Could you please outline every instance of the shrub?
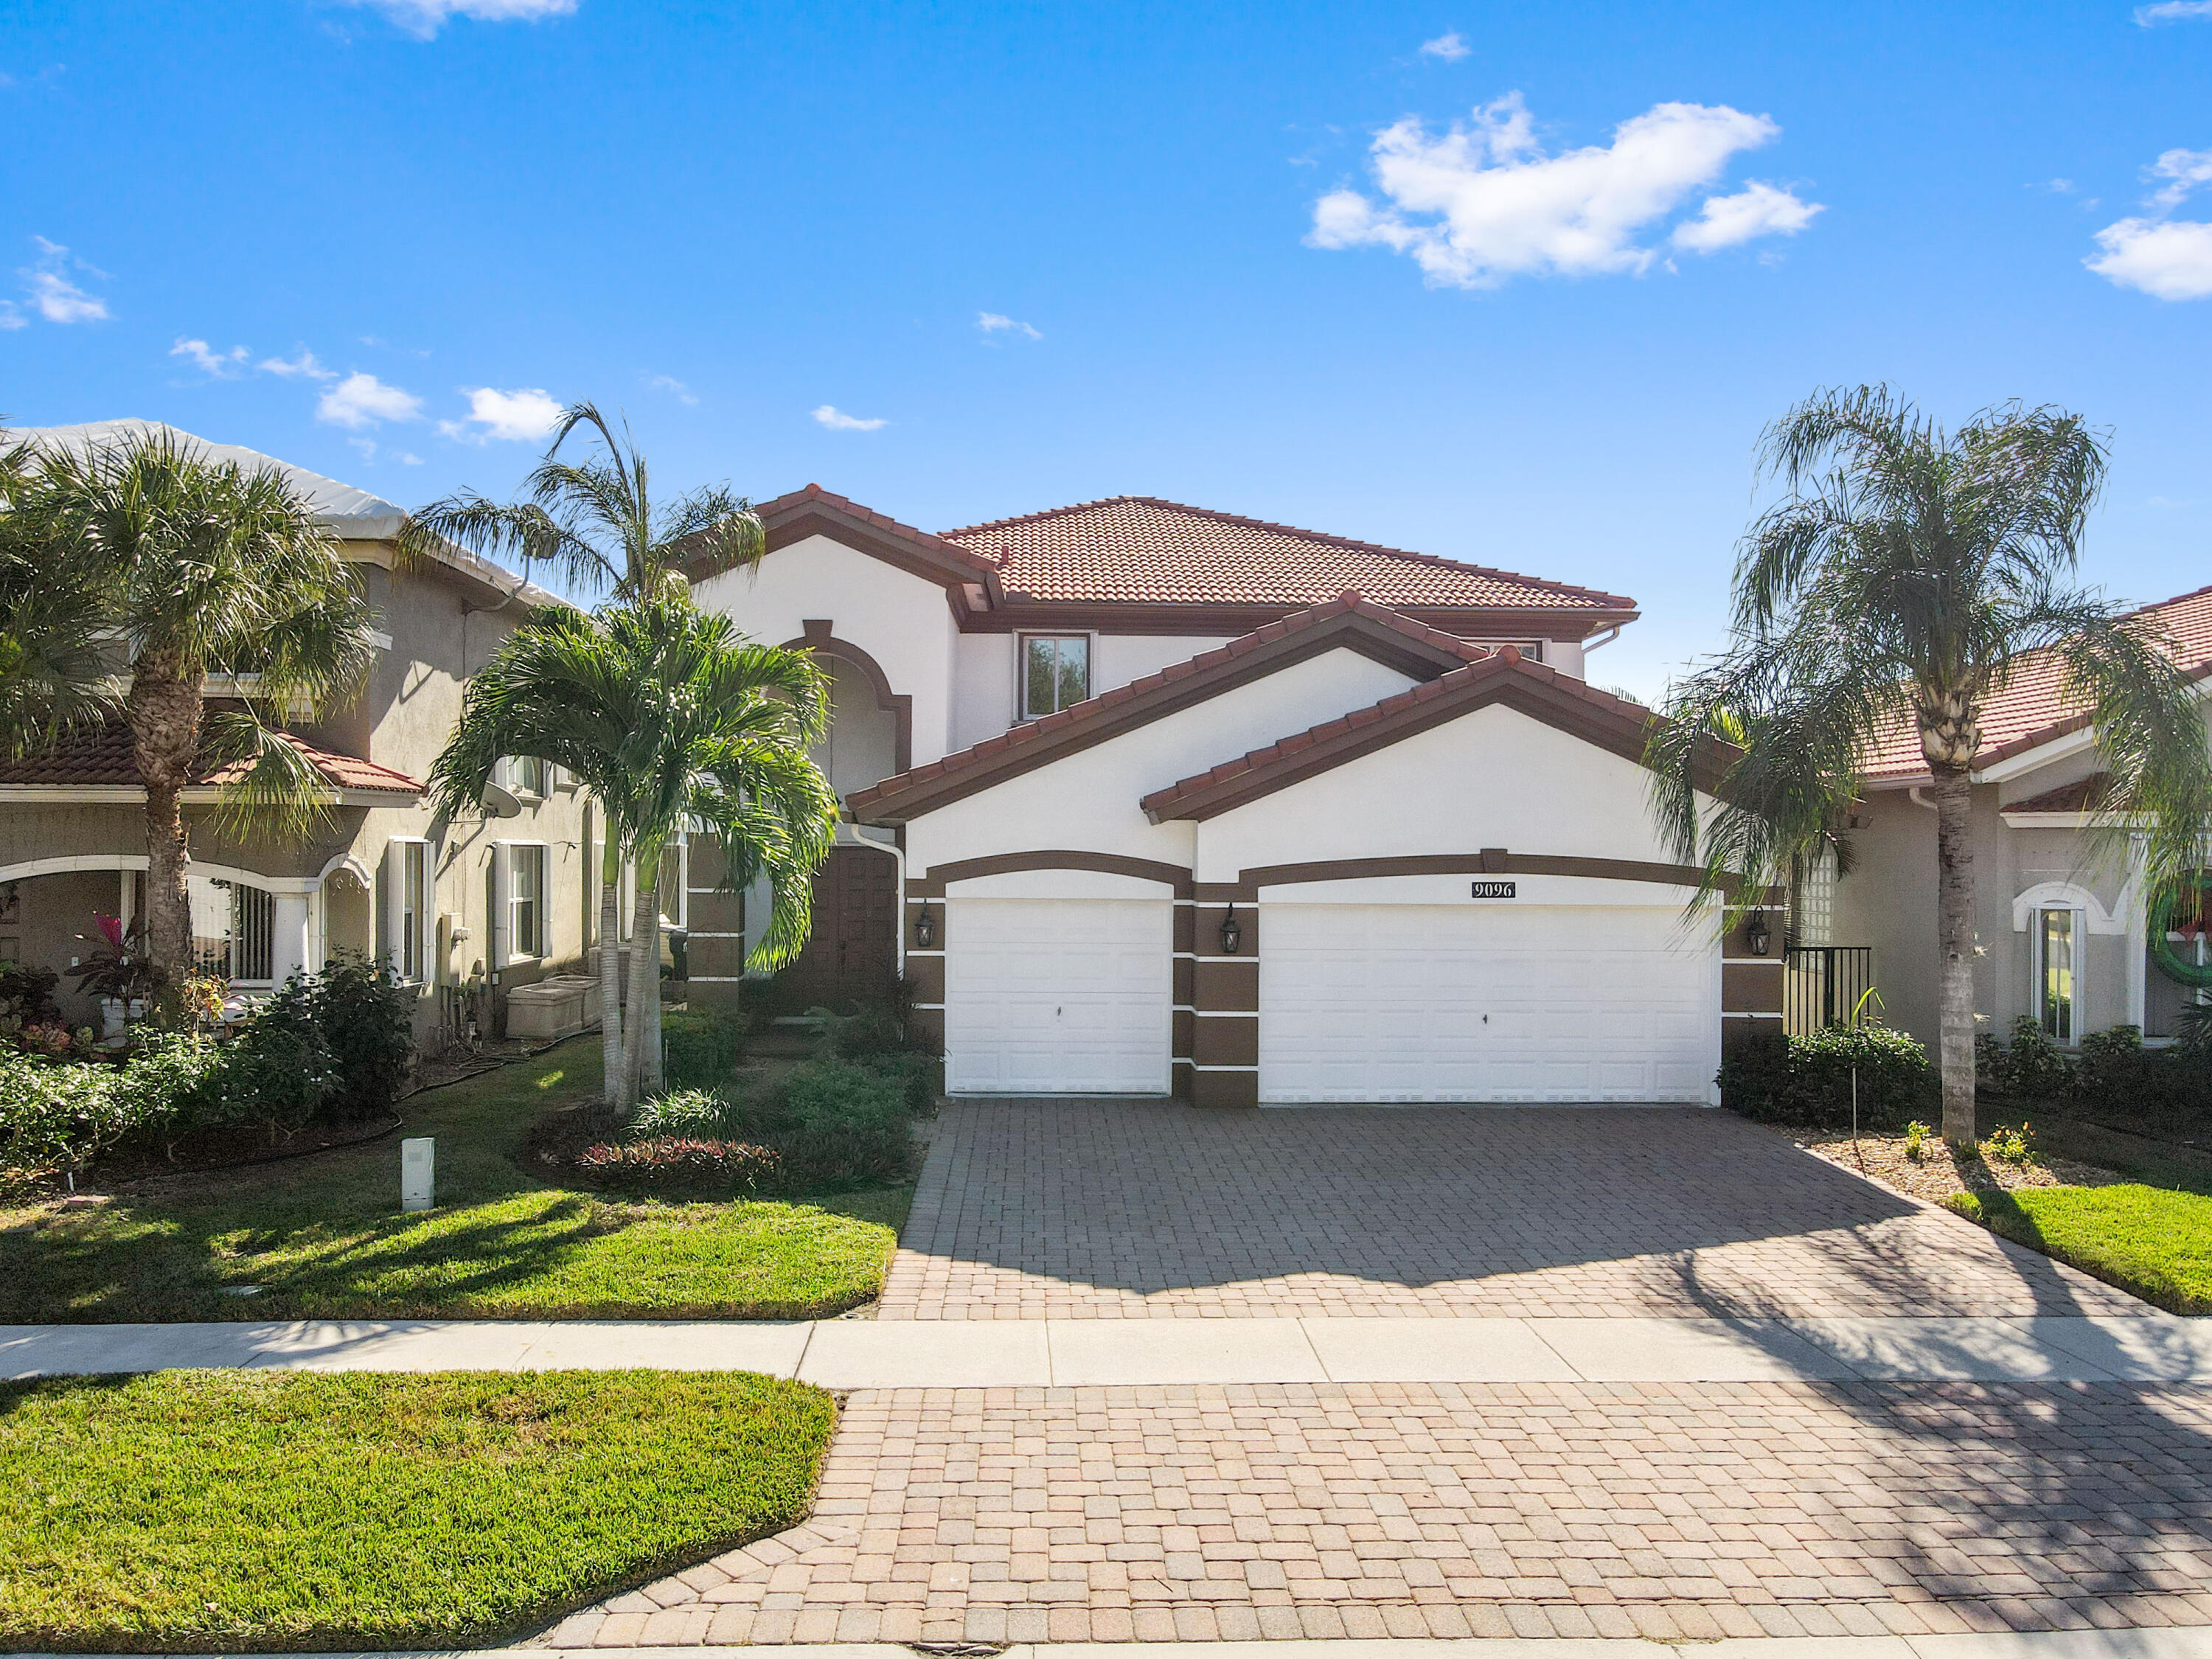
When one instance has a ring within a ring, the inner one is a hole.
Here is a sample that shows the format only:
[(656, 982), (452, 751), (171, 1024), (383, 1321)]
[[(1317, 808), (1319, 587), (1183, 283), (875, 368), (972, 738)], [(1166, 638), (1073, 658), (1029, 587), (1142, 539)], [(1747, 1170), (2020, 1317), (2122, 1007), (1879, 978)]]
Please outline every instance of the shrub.
[(748, 1023), (742, 1010), (702, 1009), (667, 1013), (663, 1019), (665, 1048), (664, 1073), (668, 1089), (711, 1091), (728, 1086), (744, 1056)]
[(226, 1050), (219, 1086), (220, 1105), (211, 1121), (264, 1121), (295, 1131), (316, 1120), (339, 1095), (343, 1083), (318, 1016), (319, 988), (312, 978), (295, 975), (263, 1004)]
[(592, 1146), (578, 1157), (578, 1165), (591, 1177), (606, 1185), (640, 1190), (668, 1190), (708, 1188), (746, 1194), (757, 1190), (776, 1173), (780, 1161), (776, 1153), (768, 1148), (732, 1140), (663, 1135)]
[(715, 1139), (731, 1128), (738, 1114), (731, 1101), (708, 1090), (694, 1088), (674, 1091), (641, 1103), (632, 1125), (634, 1139), (647, 1139), (671, 1136)]
[(2006, 1094), (2029, 1100), (2061, 1100), (2072, 1092), (2075, 1071), (2068, 1058), (2032, 1016), (2020, 1015), (2013, 1023), (2011, 1041), (2005, 1046), (1997, 1072), (2000, 1089)]
[(368, 1119), (388, 1112), (398, 1103), (411, 1068), (415, 1049), (411, 1024), (416, 993), (403, 983), (390, 965), (353, 952), (343, 952), (309, 983), (307, 1011), (337, 1076), (335, 1087), (325, 1101), (326, 1115), (343, 1119)]
[(861, 1060), (896, 1054), (904, 1049), (907, 1042), (904, 1023), (890, 1006), (883, 1003), (862, 1003), (851, 1015), (839, 1015), (825, 1006), (815, 1006), (807, 1010), (807, 1017), (817, 1023), (819, 1052), (823, 1059), (836, 1060)]
[(1934, 1104), (1941, 1095), (1937, 1075), (1920, 1042), (1885, 1025), (1827, 1029), (1808, 1036), (1756, 1039), (1741, 1043), (1724, 1061), (1718, 1076), (1724, 1104), (1753, 1120), (1820, 1129), (1849, 1128), (1852, 1120), (1852, 1073), (1857, 1074), (1858, 1121), (1863, 1129), (1893, 1130)]
[(222, 1057), (214, 1045), (198, 1037), (180, 1036), (155, 1039), (121, 1065), (104, 1061), (67, 1063), (0, 1053), (0, 1170), (17, 1176), (82, 1172), (105, 1153), (127, 1141), (160, 1141), (193, 1124), (214, 1105)]
[(56, 969), (9, 963), (0, 963), (0, 1035), (11, 1036), (28, 1027), (64, 1026), (63, 1017), (53, 994), (59, 980)]
[(2024, 1122), (2016, 1127), (1999, 1126), (1981, 1142), (1980, 1150), (1984, 1158), (2019, 1166), (2033, 1164), (2037, 1161), (2033, 1149), (2033, 1132), (2031, 1126)]
[(1929, 1125), (1915, 1119), (1905, 1125), (1905, 1131), (1904, 1152), (1908, 1160), (1916, 1163), (1923, 1161), (1926, 1155), (1926, 1143), (1933, 1132)]

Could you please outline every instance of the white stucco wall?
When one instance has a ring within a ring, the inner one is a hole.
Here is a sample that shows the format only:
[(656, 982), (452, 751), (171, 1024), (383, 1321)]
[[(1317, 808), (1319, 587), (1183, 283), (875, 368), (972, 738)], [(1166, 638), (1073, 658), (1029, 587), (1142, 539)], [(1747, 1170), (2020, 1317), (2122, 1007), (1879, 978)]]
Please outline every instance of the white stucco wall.
[[(1003, 732), (1017, 720), (1018, 705), (1018, 635), (976, 632), (961, 635), (957, 639), (953, 723), (953, 748), (964, 748)], [(1103, 693), (1225, 644), (1229, 636), (1092, 635), (1091, 695)]]
[(1521, 854), (1672, 862), (1648, 807), (1648, 775), (1637, 763), (1504, 706), (1492, 704), (1206, 821), (1200, 826), (1195, 878), (1205, 883), (1235, 880), (1244, 869), (1317, 860), (1469, 852), (1492, 846)]
[(912, 763), (917, 765), (941, 757), (951, 745), (956, 629), (942, 587), (818, 534), (770, 553), (753, 571), (726, 571), (699, 582), (694, 594), (700, 605), (731, 617), (750, 637), (775, 646), (801, 637), (807, 619), (828, 619), (836, 636), (868, 653), (885, 673), (894, 693), (913, 696)]
[(1146, 793), (1355, 708), (1367, 707), (1412, 684), (1407, 677), (1347, 649), (1339, 647), (951, 804), (908, 824), (908, 872), (922, 874), (937, 864), (1025, 849), (1066, 848), (1190, 865), (1194, 827), (1187, 822), (1151, 825), (1137, 804)]

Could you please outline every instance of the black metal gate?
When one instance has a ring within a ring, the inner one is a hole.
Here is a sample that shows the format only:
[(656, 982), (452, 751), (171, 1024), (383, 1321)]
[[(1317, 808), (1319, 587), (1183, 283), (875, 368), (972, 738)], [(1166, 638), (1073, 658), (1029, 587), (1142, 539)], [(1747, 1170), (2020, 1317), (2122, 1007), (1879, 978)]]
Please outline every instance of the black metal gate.
[(1873, 986), (1871, 945), (1792, 945), (1785, 951), (1784, 1025), (1790, 1035), (1805, 1035), (1836, 1026), (1853, 1027), (1862, 1023), (1866, 994)]

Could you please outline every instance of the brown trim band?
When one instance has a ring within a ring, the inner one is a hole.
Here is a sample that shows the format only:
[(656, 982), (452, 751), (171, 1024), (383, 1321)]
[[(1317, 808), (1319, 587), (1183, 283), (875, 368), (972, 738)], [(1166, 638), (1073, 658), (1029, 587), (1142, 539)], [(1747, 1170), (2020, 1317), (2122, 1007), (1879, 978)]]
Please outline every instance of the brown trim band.
[[(1262, 604), (1198, 603), (1171, 604), (1054, 602), (1008, 597), (990, 611), (971, 612), (961, 620), (963, 632), (982, 633), (1064, 629), (1115, 635), (1236, 637), (1309, 608), (1313, 602)], [(1547, 609), (1531, 607), (1428, 607), (1398, 605), (1389, 607), (1431, 627), (1474, 641), (1507, 638), (1517, 635), (1571, 643), (1634, 620), (1641, 614), (1634, 609)]]
[(1127, 856), (1068, 849), (1045, 849), (987, 856), (938, 865), (907, 883), (910, 900), (927, 897), (942, 899), (948, 883), (993, 875), (1042, 870), (1081, 870), (1158, 882), (1170, 885), (1176, 898), (1188, 898), (1192, 891), (1191, 871), (1182, 866)]
[(895, 725), (895, 770), (902, 772), (912, 765), (913, 696), (893, 692), (886, 672), (865, 649), (834, 635), (834, 622), (825, 619), (805, 619), (802, 637), (785, 642), (782, 649), (836, 657), (860, 669), (871, 685), (879, 708), (893, 715)]
[[(1515, 653), (1456, 672), (1463, 684), (1425, 688), (1387, 700), (1378, 717), (1358, 720), (1345, 716), (1314, 731), (1147, 795), (1139, 804), (1152, 823), (1207, 820), (1498, 703), (1640, 765), (1656, 714), (1597, 705), (1589, 693), (1560, 684), (1557, 671), (1521, 665)], [(1698, 768), (1698, 785), (1710, 790), (1719, 781), (1717, 770), (1710, 764)]]
[(922, 768), (915, 776), (896, 775), (854, 795), (855, 815), (870, 824), (901, 823), (1330, 651), (1346, 648), (1425, 684), (1469, 665), (1469, 651), (1456, 641), (1432, 641), (1361, 609), (1339, 608), (1331, 614), (1255, 642), (1249, 635), (1221, 648), (1194, 672), (1180, 665), (1077, 706), (1076, 716), (1055, 715)]

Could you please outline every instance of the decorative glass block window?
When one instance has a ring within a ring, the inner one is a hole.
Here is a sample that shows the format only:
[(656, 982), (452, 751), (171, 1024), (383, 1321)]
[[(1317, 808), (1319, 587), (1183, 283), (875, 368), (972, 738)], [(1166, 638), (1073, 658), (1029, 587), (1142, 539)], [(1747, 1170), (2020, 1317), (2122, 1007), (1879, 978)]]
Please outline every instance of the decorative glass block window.
[(1791, 944), (1814, 945), (1833, 944), (1837, 862), (1833, 847), (1824, 844), (1797, 860), (1790, 921)]
[(1087, 699), (1091, 694), (1091, 642), (1088, 635), (1020, 635), (1020, 719), (1030, 720), (1063, 709)]
[(2039, 1016), (2042, 1031), (2057, 1043), (2069, 1045), (2075, 1041), (2079, 931), (2078, 913), (2071, 908), (2051, 908), (2039, 911), (2036, 927)]

